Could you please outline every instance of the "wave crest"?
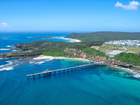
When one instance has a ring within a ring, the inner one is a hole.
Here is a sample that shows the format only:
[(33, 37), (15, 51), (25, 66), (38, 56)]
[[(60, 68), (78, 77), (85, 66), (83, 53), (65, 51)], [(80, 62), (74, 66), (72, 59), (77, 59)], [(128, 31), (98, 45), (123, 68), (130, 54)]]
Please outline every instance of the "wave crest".
[(15, 69), (13, 68), (18, 65), (18, 62), (7, 61), (5, 61), (9, 63), (8, 64), (2, 65), (0, 65), (0, 71), (7, 70), (7, 71)]
[(133, 76), (133, 77), (138, 78), (140, 78), (140, 73), (135, 73)]
[(11, 45), (7, 45), (6, 47), (13, 47)]
[(1, 48), (0, 50), (10, 50), (12, 49), (5, 48)]
[(49, 59), (41, 60), (37, 60), (29, 62), (31, 64), (38, 64), (39, 65), (45, 63), (45, 62), (53, 60), (55, 58), (51, 58)]
[(7, 70), (7, 71), (15, 69), (12, 67), (3, 67), (5, 68), (1, 68), (0, 71)]

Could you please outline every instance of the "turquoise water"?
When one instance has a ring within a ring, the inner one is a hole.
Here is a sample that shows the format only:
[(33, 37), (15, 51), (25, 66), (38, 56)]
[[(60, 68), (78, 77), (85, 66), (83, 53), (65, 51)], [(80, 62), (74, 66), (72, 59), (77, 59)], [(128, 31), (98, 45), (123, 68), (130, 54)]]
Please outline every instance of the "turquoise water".
[[(28, 74), (40, 72), (46, 69), (54, 70), (57, 69), (71, 67), (90, 63), (86, 61), (75, 60), (61, 59), (48, 59), (30, 63), (26, 62), (22, 63), (8, 70), (0, 69), (0, 105), (103, 105), (140, 105), (140, 80), (134, 77), (129, 73), (118, 69), (112, 68), (108, 66), (104, 67), (95, 67), (88, 69), (84, 69), (71, 72), (67, 73), (63, 73), (50, 76), (41, 76), (41, 78), (36, 77), (35, 79), (31, 78), (28, 80), (26, 76)], [(7, 60), (9, 61), (13, 59), (0, 59), (0, 65), (8, 64)], [(4, 48), (8, 45), (15, 44), (10, 42), (4, 44), (4, 39), (2, 44)], [(23, 40), (19, 38), (15, 36), (13, 36), (19, 40)], [(37, 39), (30, 39), (33, 40), (39, 40)], [(61, 34), (57, 35), (60, 36)], [(62, 34), (65, 35), (67, 34)]]

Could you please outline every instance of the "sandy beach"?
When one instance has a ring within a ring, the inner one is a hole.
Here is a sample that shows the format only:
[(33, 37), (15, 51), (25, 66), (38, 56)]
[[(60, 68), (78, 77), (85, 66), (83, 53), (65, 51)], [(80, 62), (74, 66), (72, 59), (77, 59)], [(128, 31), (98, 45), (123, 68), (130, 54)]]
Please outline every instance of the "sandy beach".
[[(50, 59), (74, 59), (79, 60), (90, 61), (87, 59), (79, 58), (75, 58), (63, 57), (59, 57), (47, 56), (42, 55), (38, 56), (34, 58), (33, 59), (33, 60), (37, 60)], [(117, 66), (109, 65), (115, 68), (122, 69), (124, 71), (128, 71), (132, 73), (134, 77), (139, 78), (140, 78), (140, 74), (135, 70), (127, 68), (119, 67), (115, 67)]]
[(58, 39), (62, 39), (71, 40), (75, 42), (82, 42), (80, 40), (76, 39), (69, 38), (59, 37), (52, 37)]
[(63, 57), (58, 57), (48, 56), (40, 55), (40, 56), (33, 58), (33, 60), (37, 60), (46, 59), (73, 59), (80, 60), (89, 61), (89, 60), (81, 58), (75, 58)]

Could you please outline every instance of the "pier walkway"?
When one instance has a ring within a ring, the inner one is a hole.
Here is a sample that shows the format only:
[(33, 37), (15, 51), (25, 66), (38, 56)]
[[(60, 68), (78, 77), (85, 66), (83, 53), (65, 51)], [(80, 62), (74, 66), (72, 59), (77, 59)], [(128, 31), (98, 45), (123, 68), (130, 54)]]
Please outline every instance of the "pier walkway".
[(107, 64), (101, 63), (93, 63), (89, 64), (83, 65), (73, 67), (60, 69), (54, 70), (48, 71), (50, 70), (46, 70), (42, 72), (38, 73), (31, 74), (27, 75), (28, 80), (30, 76), (31, 78), (31, 75), (34, 79), (35, 77), (36, 76), (41, 77), (39, 76), (44, 75), (44, 77), (47, 73), (47, 75), (56, 74), (58, 72), (59, 73), (72, 70), (79, 70), (83, 68), (90, 68), (94, 66), (104, 66)]

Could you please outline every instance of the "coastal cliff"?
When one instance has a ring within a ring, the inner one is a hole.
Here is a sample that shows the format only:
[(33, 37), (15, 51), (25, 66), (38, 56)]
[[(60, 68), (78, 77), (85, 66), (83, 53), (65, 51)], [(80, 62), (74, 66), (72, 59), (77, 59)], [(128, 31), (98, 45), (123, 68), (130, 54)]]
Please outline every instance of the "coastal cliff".
[(134, 67), (132, 65), (122, 62), (119, 61), (114, 59), (108, 59), (107, 61), (107, 58), (102, 56), (92, 56), (84, 52), (83, 52), (80, 50), (69, 48), (68, 47), (65, 51), (67, 52), (65, 53), (74, 54), (76, 57), (76, 55), (82, 57), (84, 59), (88, 59), (92, 61), (99, 62), (104, 62), (105, 64), (114, 66), (119, 67), (130, 68)]

